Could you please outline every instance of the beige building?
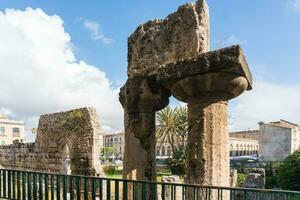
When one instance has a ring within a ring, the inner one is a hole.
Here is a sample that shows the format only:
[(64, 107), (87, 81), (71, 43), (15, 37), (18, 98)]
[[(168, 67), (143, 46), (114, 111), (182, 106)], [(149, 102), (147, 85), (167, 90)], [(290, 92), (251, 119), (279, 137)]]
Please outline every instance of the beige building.
[(25, 125), (23, 121), (17, 121), (9, 119), (8, 118), (6, 115), (0, 113), (0, 145), (12, 144), (14, 140), (25, 140)]
[(235, 138), (249, 139), (254, 140), (259, 140), (259, 130), (249, 130), (247, 131), (231, 132), (230, 133), (230, 137)]
[(230, 157), (241, 156), (249, 156), (249, 155), (253, 156), (257, 156), (259, 149), (259, 141), (254, 139), (242, 138), (238, 138), (230, 137), (229, 140), (229, 147)]
[(296, 151), (300, 149), (300, 126), (296, 124), (283, 120), (272, 122), (267, 123), (261, 122), (259, 123), (260, 127), (260, 133), (259, 145), (260, 147), (259, 152), (261, 161), (281, 161)]
[(114, 152), (113, 159), (122, 160), (123, 160), (124, 156), (125, 137), (125, 136), (124, 132), (115, 132), (117, 133), (109, 134), (105, 134), (103, 135), (103, 139), (104, 147), (109, 147), (113, 148)]
[[(230, 156), (256, 155), (258, 154), (259, 144), (258, 140), (252, 139), (248, 139), (247, 136), (243, 137), (241, 135), (241, 138), (236, 138), (230, 137), (229, 142), (229, 148)], [(124, 156), (125, 137), (125, 133), (123, 132), (116, 132), (118, 133), (108, 134), (104, 134), (103, 139), (104, 143), (104, 147), (111, 147), (114, 151), (113, 159), (119, 160), (123, 160)], [(156, 156), (159, 160), (161, 157), (161, 159), (169, 157), (172, 155), (172, 151), (171, 146), (167, 143), (165, 143), (161, 144), (157, 143), (156, 148)]]

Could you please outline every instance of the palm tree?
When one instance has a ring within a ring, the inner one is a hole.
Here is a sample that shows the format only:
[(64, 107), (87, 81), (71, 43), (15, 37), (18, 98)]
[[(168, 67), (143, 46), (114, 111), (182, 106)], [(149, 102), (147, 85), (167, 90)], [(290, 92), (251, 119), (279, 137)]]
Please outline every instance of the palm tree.
[(176, 132), (176, 108), (172, 109), (172, 108), (168, 106), (157, 113), (157, 119), (156, 117), (157, 123), (157, 128), (156, 132), (157, 142), (161, 144), (165, 143), (169, 143), (172, 149), (173, 152), (176, 144), (176, 139), (177, 139), (175, 134)]
[(157, 115), (156, 122), (157, 120), (157, 128), (156, 133), (157, 141), (161, 144), (165, 143), (165, 142), (169, 143), (174, 153), (174, 149), (178, 146), (184, 146), (186, 140), (187, 132), (187, 108), (182, 106), (178, 108), (172, 108), (168, 106), (164, 109), (158, 112)]
[(176, 111), (176, 135), (180, 138), (179, 145), (184, 148), (187, 137), (188, 131), (188, 111), (186, 106), (180, 106)]

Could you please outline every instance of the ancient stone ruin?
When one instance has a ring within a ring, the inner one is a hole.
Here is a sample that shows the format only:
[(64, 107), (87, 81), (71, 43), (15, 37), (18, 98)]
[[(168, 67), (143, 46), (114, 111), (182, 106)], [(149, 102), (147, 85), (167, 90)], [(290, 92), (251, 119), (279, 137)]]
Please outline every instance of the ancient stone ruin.
[(195, 3), (190, 3), (182, 6), (174, 13), (161, 20), (153, 20), (139, 26), (128, 39), (128, 79), (125, 85), (120, 90), (120, 101), (124, 109), (125, 139), (124, 178), (154, 181), (156, 180), (155, 161), (155, 112), (167, 106), (171, 95), (177, 99), (188, 104), (188, 121), (189, 127), (187, 144), (188, 148), (187, 163), (188, 169), (187, 182), (195, 184), (221, 186), (229, 186), (229, 177), (228, 129), (227, 102), (243, 93), (244, 91), (252, 89), (252, 80), (250, 71), (242, 50), (238, 45), (209, 52), (209, 11), (205, 0), (199, 0)]
[(99, 158), (100, 146), (101, 146), (99, 121), (95, 109), (91, 108), (82, 108), (64, 112), (42, 115), (40, 118), (37, 133), (37, 137), (35, 143), (19, 143), (17, 142), (11, 145), (4, 145), (0, 146), (0, 165), (6, 168), (37, 171), (61, 173), (66, 174), (95, 175), (103, 175)]

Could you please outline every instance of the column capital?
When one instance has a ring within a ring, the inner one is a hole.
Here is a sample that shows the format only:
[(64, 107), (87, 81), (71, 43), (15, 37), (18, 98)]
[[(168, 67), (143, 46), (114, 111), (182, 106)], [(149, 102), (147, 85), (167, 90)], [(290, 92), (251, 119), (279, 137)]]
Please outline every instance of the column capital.
[(154, 112), (160, 110), (168, 105), (170, 95), (171, 95), (169, 90), (160, 85), (155, 81), (150, 79), (144, 78), (138, 78), (128, 79), (124, 86), (120, 90), (119, 99), (124, 109), (126, 109), (128, 113), (134, 113), (143, 112), (141, 113)]

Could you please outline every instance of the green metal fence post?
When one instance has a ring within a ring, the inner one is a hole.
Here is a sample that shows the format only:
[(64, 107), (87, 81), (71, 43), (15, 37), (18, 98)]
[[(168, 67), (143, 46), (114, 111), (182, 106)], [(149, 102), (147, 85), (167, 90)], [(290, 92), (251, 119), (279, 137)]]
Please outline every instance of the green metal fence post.
[(50, 178), (50, 183), (51, 181), (50, 185), (51, 195), (51, 200), (54, 200), (55, 199), (54, 188), (54, 175), (52, 174)]
[(72, 176), (71, 175), (69, 180), (70, 182), (70, 188), (69, 186), (70, 194), (70, 199), (74, 199), (74, 177)]
[(88, 200), (88, 177), (84, 177), (84, 200)]
[(8, 198), (11, 198), (11, 185), (12, 187), (11, 182), (11, 172), (9, 169), (8, 174)]
[[(32, 173), (28, 172), (27, 177), (27, 198), (28, 200), (31, 199), (32, 199), (31, 193), (32, 195), (31, 190), (31, 174)], [(15, 194), (14, 195), (15, 197)]]
[(20, 173), (21, 172), (17, 171), (17, 198), (20, 199), (21, 197), (21, 193), (20, 182), (21, 180)]
[(81, 198), (81, 182), (80, 177), (76, 177), (76, 190), (77, 200), (80, 200)]
[[(25, 200), (26, 198), (26, 181), (27, 173), (26, 172), (22, 172), (22, 199)], [(14, 185), (13, 186), (14, 188)]]
[(56, 175), (56, 200), (60, 200), (60, 175)]
[(37, 177), (36, 173), (33, 173), (33, 199), (36, 200), (37, 200)]
[(92, 178), (91, 180), (91, 184), (92, 192), (91, 190), (92, 194), (91, 197), (92, 195), (92, 200), (95, 200), (96, 198), (96, 189), (95, 178)]
[(67, 200), (67, 191), (68, 193), (67, 188), (67, 176), (64, 175), (62, 176), (63, 180), (63, 200)]
[(99, 179), (99, 200), (103, 200), (103, 180), (101, 179)]
[(119, 200), (119, 181), (117, 180), (115, 180), (115, 200)]
[(106, 182), (106, 188), (107, 186), (106, 190), (107, 188), (106, 193), (106, 199), (110, 199), (110, 191), (111, 193), (110, 188), (110, 180), (107, 179)]
[(161, 188), (162, 186), (162, 192), (161, 196), (162, 200), (165, 200), (165, 184), (162, 183)]
[(49, 191), (48, 178), (48, 174), (44, 174), (44, 183), (45, 187), (44, 185), (45, 189), (45, 200), (48, 200), (49, 198)]
[(39, 185), (38, 183), (39, 189), (39, 200), (43, 200), (43, 174), (41, 173), (39, 173), (38, 176), (39, 182), (38, 180)]
[(7, 197), (6, 194), (6, 175), (7, 171), (5, 170), (3, 170), (3, 182), (2, 180), (3, 184), (3, 197), (6, 198)]
[(127, 200), (128, 198), (128, 184), (126, 179), (123, 183), (123, 200)]

